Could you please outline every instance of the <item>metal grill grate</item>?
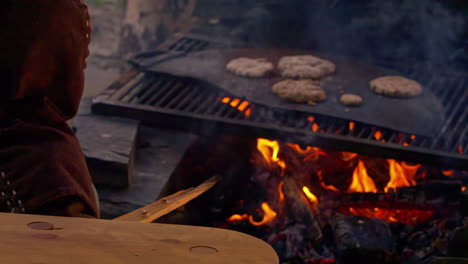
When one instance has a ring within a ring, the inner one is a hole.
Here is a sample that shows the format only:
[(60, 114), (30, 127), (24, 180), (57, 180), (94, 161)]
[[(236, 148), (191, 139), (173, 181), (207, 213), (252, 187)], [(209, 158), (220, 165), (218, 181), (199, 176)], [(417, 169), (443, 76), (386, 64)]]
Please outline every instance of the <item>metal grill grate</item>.
[[(405, 74), (421, 82), (437, 96), (445, 107), (447, 119), (438, 135), (434, 138), (418, 137), (392, 130), (348, 120), (318, 115), (311, 116), (307, 113), (286, 111), (249, 103), (243, 98), (236, 98), (221, 90), (203, 86), (195, 80), (170, 76), (165, 74), (135, 71), (114, 84), (94, 100), (93, 111), (100, 114), (118, 115), (140, 120), (153, 125), (186, 130), (209, 135), (216, 132), (225, 132), (254, 137), (264, 137), (297, 143), (384, 157), (431, 164), (449, 168), (468, 169), (468, 77), (427, 74), (422, 71), (412, 71), (408, 70)], [(174, 49), (188, 48), (194, 50), (202, 46), (200, 42), (182, 40), (170, 47)]]
[(180, 40), (169, 46), (168, 50), (172, 51), (183, 52), (193, 52), (200, 51), (206, 49), (210, 45), (210, 41), (202, 40), (188, 37), (184, 37), (180, 39)]

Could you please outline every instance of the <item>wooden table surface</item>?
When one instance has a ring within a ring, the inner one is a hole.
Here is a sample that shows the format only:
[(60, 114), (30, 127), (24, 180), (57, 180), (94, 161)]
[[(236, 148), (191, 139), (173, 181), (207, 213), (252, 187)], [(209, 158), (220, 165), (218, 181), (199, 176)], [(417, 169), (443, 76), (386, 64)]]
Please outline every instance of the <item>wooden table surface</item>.
[(109, 264), (128, 264), (153, 263), (170, 264), (174, 263), (239, 264), (243, 263), (262, 264), (278, 264), (279, 260), (273, 249), (266, 243), (256, 238), (237, 232), (226, 230), (201, 227), (139, 223), (118, 221), (27, 215), (4, 214), (0, 212), (0, 262), (11, 264), (86, 264), (90, 263)]

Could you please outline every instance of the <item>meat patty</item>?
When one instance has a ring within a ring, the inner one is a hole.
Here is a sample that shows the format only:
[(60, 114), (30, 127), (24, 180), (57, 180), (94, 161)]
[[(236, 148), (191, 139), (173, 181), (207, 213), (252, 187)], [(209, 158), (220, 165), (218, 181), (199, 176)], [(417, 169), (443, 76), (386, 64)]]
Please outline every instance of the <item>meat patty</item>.
[(383, 76), (385, 77), (380, 77), (371, 81), (370, 83), (370, 87), (375, 93), (393, 97), (414, 97), (422, 94), (423, 90), (422, 85), (415, 81), (401, 76)]
[(274, 65), (270, 62), (263, 58), (253, 58), (255, 59), (242, 57), (231, 61), (226, 65), (226, 69), (231, 72), (239, 76), (248, 77), (263, 77), (271, 73), (274, 69)]
[(340, 99), (341, 103), (347, 106), (358, 106), (362, 104), (363, 100), (363, 99), (361, 96), (353, 94), (343, 94)]
[(286, 56), (280, 59), (278, 66), (282, 76), (286, 78), (299, 79), (319, 79), (330, 74), (334, 73), (336, 70), (336, 66), (332, 62), (314, 56), (308, 55), (302, 55), (300, 56)]
[(277, 83), (272, 87), (272, 91), (280, 97), (287, 100), (299, 103), (317, 104), (315, 103), (323, 101), (327, 98), (325, 91), (312, 80), (292, 80), (288, 79)]

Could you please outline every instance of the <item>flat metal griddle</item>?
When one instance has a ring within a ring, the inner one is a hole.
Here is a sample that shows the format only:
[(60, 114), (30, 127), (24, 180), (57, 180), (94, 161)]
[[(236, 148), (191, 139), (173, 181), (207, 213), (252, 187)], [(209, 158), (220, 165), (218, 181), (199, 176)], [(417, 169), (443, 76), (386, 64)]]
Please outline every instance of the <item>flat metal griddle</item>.
[[(195, 78), (207, 84), (224, 90), (240, 98), (245, 98), (251, 102), (289, 111), (299, 111), (314, 114), (319, 114), (352, 120), (416, 135), (432, 137), (439, 131), (444, 119), (444, 111), (440, 102), (427, 88), (421, 96), (410, 98), (393, 98), (377, 95), (369, 89), (369, 81), (380, 76), (398, 73), (362, 64), (342, 58), (330, 56), (318, 56), (333, 61), (337, 66), (337, 73), (320, 81), (323, 88), (327, 91), (328, 97), (327, 101), (313, 106), (305, 104), (292, 103), (276, 96), (271, 90), (272, 85), (282, 80), (278, 72), (266, 78), (246, 78), (237, 76), (225, 70), (225, 65), (231, 60), (238, 57), (265, 58), (276, 64), (282, 56), (310, 54), (310, 52), (294, 50), (264, 49), (223, 49), (197, 52), (165, 61), (152, 66), (145, 70), (165, 73), (177, 76)], [(365, 101), (361, 107), (346, 107), (339, 102), (339, 98), (344, 93), (353, 93), (362, 96)], [(423, 85), (425, 80), (419, 80)]]

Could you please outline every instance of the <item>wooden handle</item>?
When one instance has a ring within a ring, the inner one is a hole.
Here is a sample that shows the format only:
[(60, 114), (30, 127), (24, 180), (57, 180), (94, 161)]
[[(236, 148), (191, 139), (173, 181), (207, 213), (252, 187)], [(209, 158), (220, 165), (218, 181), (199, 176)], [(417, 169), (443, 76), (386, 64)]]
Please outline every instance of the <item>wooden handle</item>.
[(163, 198), (151, 204), (139, 209), (129, 213), (116, 218), (113, 220), (124, 221), (137, 221), (139, 222), (150, 223), (159, 218), (169, 213), (186, 204), (197, 197), (201, 195), (210, 189), (219, 181), (219, 177), (216, 176), (209, 179), (197, 187), (181, 191), (169, 196)]

